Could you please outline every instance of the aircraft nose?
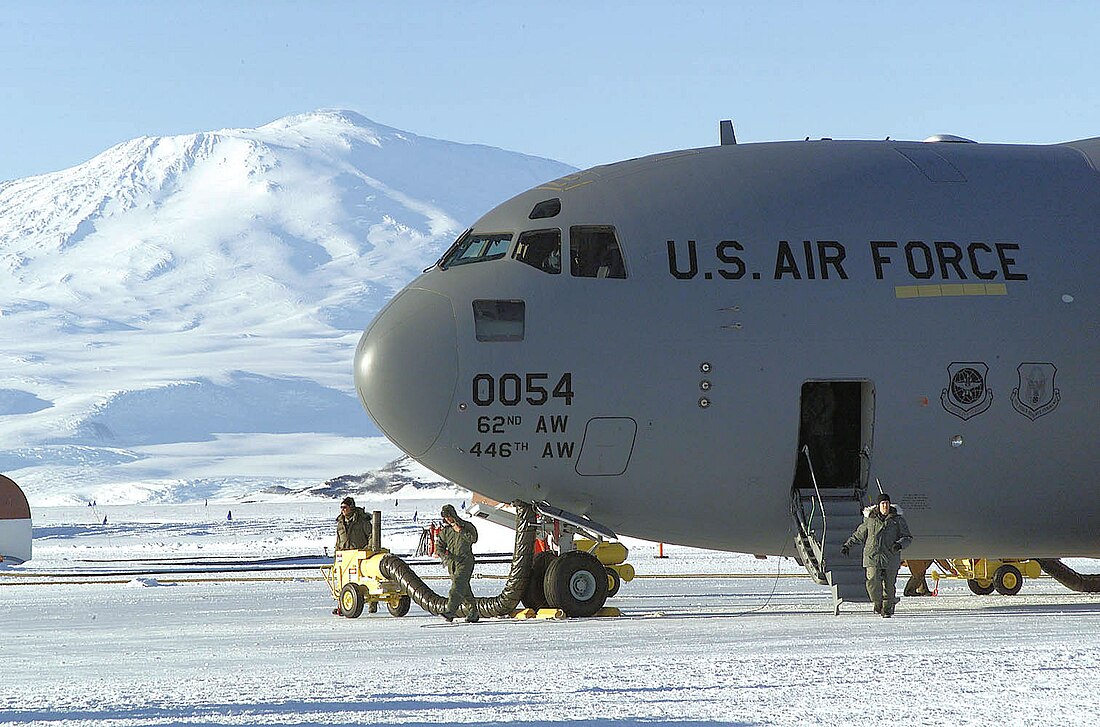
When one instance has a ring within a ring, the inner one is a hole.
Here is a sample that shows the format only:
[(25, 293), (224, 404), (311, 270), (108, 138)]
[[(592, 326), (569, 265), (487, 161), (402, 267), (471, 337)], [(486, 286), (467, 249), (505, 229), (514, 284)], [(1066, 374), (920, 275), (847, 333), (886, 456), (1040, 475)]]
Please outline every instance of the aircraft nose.
[(361, 401), (375, 423), (396, 444), (411, 456), (420, 456), (429, 450), (439, 436), (447, 417), (457, 381), (458, 369), (455, 315), (450, 300), (439, 293), (419, 288), (410, 288), (401, 292), (379, 314), (363, 335), (357, 348), (354, 364), (355, 384)]

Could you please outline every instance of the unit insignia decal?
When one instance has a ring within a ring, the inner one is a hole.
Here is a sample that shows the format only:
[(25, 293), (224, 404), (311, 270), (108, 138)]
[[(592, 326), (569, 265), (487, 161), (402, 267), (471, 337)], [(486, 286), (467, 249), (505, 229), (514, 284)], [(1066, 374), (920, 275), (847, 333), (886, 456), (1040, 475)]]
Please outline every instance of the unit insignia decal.
[(943, 389), (941, 395), (941, 402), (948, 412), (965, 420), (982, 413), (990, 407), (993, 399), (993, 393), (986, 383), (988, 368), (986, 364), (978, 362), (955, 362), (949, 365), (949, 382), (947, 388)]
[(1052, 363), (1032, 362), (1024, 362), (1018, 367), (1019, 387), (1012, 390), (1011, 399), (1014, 408), (1032, 421), (1053, 411), (1060, 403), (1060, 390), (1054, 387), (1054, 380), (1057, 369)]

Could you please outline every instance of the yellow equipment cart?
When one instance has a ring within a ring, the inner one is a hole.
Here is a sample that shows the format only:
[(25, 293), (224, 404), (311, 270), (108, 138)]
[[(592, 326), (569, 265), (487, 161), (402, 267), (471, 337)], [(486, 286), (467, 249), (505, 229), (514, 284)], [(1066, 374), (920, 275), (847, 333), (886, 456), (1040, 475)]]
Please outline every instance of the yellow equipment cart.
[(970, 590), (977, 595), (989, 595), (995, 591), (1002, 595), (1016, 595), (1021, 589), (1024, 578), (1038, 578), (1042, 572), (1038, 561), (1030, 559), (936, 559), (936, 565), (948, 571), (940, 575), (939, 570), (933, 570), (932, 575), (935, 582), (942, 577), (966, 579)]
[(348, 618), (358, 618), (366, 606), (372, 613), (377, 611), (378, 604), (385, 602), (391, 615), (398, 617), (406, 615), (410, 611), (411, 599), (395, 581), (388, 580), (379, 572), (378, 563), (390, 551), (383, 549), (377, 551), (367, 550), (342, 550), (336, 552), (333, 565), (320, 566), (333, 597), (337, 600), (340, 614)]

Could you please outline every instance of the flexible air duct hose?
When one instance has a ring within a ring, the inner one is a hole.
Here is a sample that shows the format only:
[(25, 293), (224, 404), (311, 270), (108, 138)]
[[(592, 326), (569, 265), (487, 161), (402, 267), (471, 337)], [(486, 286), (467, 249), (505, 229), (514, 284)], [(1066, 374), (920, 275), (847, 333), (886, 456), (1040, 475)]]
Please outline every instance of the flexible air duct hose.
[[(519, 602), (527, 587), (533, 558), (537, 513), (532, 505), (517, 500), (513, 504), (516, 509), (516, 541), (510, 573), (500, 594), (495, 597), (475, 599), (479, 616), (488, 617), (510, 614)], [(387, 554), (379, 561), (378, 568), (383, 576), (398, 583), (415, 603), (430, 613), (437, 615), (442, 614), (446, 607), (447, 598), (436, 593), (400, 558), (392, 554)], [(465, 610), (459, 615), (465, 615)]]
[(1043, 571), (1071, 590), (1078, 592), (1093, 593), (1100, 592), (1100, 574), (1094, 575), (1078, 573), (1057, 559), (1036, 559)]

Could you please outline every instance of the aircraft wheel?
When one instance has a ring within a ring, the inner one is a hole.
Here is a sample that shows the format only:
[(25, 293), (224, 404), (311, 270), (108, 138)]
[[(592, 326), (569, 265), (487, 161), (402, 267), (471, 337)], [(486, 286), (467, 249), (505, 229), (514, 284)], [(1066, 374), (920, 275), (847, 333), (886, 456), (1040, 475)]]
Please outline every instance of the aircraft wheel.
[(395, 617), (403, 617), (408, 613), (411, 607), (411, 598), (407, 595), (403, 595), (395, 602), (391, 601), (387, 603), (387, 607), (391, 615)]
[(621, 578), (617, 571), (609, 567), (606, 567), (608, 582), (608, 590), (607, 595), (609, 598), (617, 594), (621, 586)]
[(364, 600), (358, 586), (353, 583), (348, 583), (342, 589), (340, 593), (340, 606), (341, 614), (348, 618), (358, 618), (362, 613), (364, 606)]
[(1020, 570), (1015, 565), (1004, 564), (997, 569), (994, 574), (993, 584), (998, 593), (1002, 595), (1015, 595), (1021, 590), (1023, 582), (1023, 577)]
[(534, 555), (529, 581), (521, 600), (525, 607), (537, 610), (548, 606), (545, 588), (545, 576), (550, 565), (557, 556), (551, 551), (543, 551)]
[(585, 617), (594, 615), (604, 604), (607, 598), (608, 580), (605, 567), (594, 555), (581, 551), (570, 551), (556, 558), (550, 565), (547, 571), (545, 581), (546, 594), (550, 607), (563, 609), (570, 617)]
[(981, 579), (968, 579), (967, 583), (971, 591), (977, 595), (990, 595), (995, 589), (993, 581)]

